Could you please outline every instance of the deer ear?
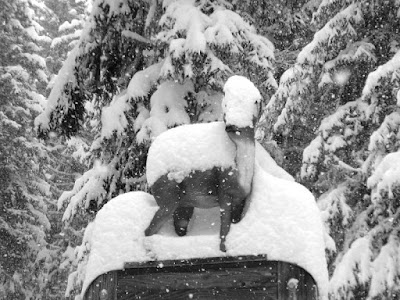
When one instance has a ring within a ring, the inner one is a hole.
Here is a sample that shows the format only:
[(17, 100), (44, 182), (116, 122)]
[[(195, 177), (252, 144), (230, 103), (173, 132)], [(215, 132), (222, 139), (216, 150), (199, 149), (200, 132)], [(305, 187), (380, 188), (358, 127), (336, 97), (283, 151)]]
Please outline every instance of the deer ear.
[(253, 112), (253, 124), (254, 126), (256, 122), (261, 113), (261, 101), (257, 100), (258, 101), (255, 101), (253, 109), (254, 109)]

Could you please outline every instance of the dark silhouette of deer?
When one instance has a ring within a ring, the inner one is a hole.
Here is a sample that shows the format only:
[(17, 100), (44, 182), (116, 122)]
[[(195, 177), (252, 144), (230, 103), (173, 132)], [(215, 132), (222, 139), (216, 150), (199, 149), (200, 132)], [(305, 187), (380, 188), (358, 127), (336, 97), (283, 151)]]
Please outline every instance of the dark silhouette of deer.
[[(147, 162), (147, 177), (151, 192), (155, 198), (159, 208), (145, 232), (146, 237), (157, 233), (168, 219), (173, 217), (175, 230), (179, 236), (186, 235), (188, 225), (195, 207), (204, 208), (220, 207), (221, 226), (220, 231), (220, 250), (226, 252), (225, 241), (230, 229), (231, 223), (236, 223), (241, 220), (246, 200), (251, 192), (254, 168), (255, 151), (254, 128), (256, 117), (254, 113), (261, 97), (258, 91), (250, 81), (240, 76), (233, 76), (245, 82), (244, 90), (250, 86), (253, 92), (253, 96), (246, 100), (253, 102), (249, 106), (252, 110), (251, 114), (246, 114), (252, 118), (249, 122), (235, 122), (247, 125), (240, 127), (234, 124), (237, 117), (228, 115), (232, 110), (224, 109), (224, 122), (215, 122), (204, 124), (183, 125), (169, 130), (159, 135), (153, 142), (149, 150)], [(202, 157), (208, 158), (205, 163), (198, 157), (198, 153), (203, 153)], [(228, 93), (225, 89), (225, 99)], [(236, 89), (242, 88), (239, 84)]]

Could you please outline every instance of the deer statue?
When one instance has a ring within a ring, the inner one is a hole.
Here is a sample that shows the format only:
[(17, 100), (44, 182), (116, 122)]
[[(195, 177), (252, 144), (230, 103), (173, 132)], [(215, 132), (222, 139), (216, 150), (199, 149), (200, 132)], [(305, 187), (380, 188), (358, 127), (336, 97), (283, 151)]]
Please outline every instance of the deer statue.
[(236, 223), (241, 220), (246, 200), (251, 192), (254, 168), (255, 152), (254, 128), (261, 96), (258, 90), (251, 81), (244, 77), (235, 75), (229, 78), (224, 86), (224, 96), (222, 103), (224, 122), (216, 122), (178, 126), (159, 135), (153, 142), (148, 153), (146, 174), (150, 189), (159, 207), (145, 233), (146, 237), (157, 233), (168, 219), (173, 217), (175, 230), (180, 237), (186, 235), (188, 225), (195, 207), (200, 208), (210, 208), (219, 206), (221, 222), (220, 233), (220, 250), (226, 252), (225, 241), (230, 229), (231, 223)]

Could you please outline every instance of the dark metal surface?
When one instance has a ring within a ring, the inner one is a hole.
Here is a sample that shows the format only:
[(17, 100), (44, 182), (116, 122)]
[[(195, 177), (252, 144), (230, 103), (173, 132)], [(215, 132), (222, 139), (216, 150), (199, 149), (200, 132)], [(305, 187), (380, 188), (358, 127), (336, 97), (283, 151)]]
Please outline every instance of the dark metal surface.
[[(280, 300), (294, 299), (299, 300), (317, 300), (317, 289), (314, 280), (309, 273), (294, 264), (278, 261), (268, 261), (265, 255), (258, 256), (219, 257), (184, 260), (175, 260), (125, 263), (125, 270), (114, 271), (99, 276), (91, 285), (87, 291), (84, 299), (118, 300), (137, 299), (242, 299), (248, 300), (253, 299)], [(287, 283), (292, 279), (291, 284)]]

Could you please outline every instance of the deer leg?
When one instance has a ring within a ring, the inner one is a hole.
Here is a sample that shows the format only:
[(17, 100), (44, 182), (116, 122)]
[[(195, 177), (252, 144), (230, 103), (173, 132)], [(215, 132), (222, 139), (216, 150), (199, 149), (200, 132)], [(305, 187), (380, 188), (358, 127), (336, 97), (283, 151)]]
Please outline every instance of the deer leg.
[(156, 201), (160, 208), (155, 214), (147, 229), (145, 231), (145, 235), (148, 236), (152, 235), (158, 232), (166, 221), (171, 218), (177, 208), (178, 208), (180, 200), (179, 191), (180, 189), (178, 184), (174, 181), (168, 180), (168, 177), (165, 175), (158, 179), (151, 188), (152, 193)]
[(231, 220), (233, 224), (240, 222), (240, 221), (242, 218), (243, 211), (246, 199), (244, 199), (238, 203), (235, 203), (235, 201), (233, 201), (232, 208), (232, 215), (231, 213), (232, 218)]
[(220, 249), (222, 252), (226, 252), (226, 248), (225, 244), (226, 238), (229, 232), (232, 218), (231, 214), (232, 206), (232, 201), (231, 197), (228, 193), (227, 195), (223, 195), (223, 196), (220, 202), (220, 215), (221, 219), (220, 236)]
[(180, 206), (175, 210), (174, 215), (174, 222), (175, 232), (176, 232), (178, 236), (182, 236), (186, 235), (189, 222), (193, 214), (194, 208), (195, 207), (184, 207)]
[(147, 229), (145, 231), (145, 236), (150, 236), (158, 232), (167, 220), (171, 217), (178, 206), (178, 202), (175, 202), (177, 203), (173, 206), (164, 207), (160, 208), (159, 209), (155, 214)]

